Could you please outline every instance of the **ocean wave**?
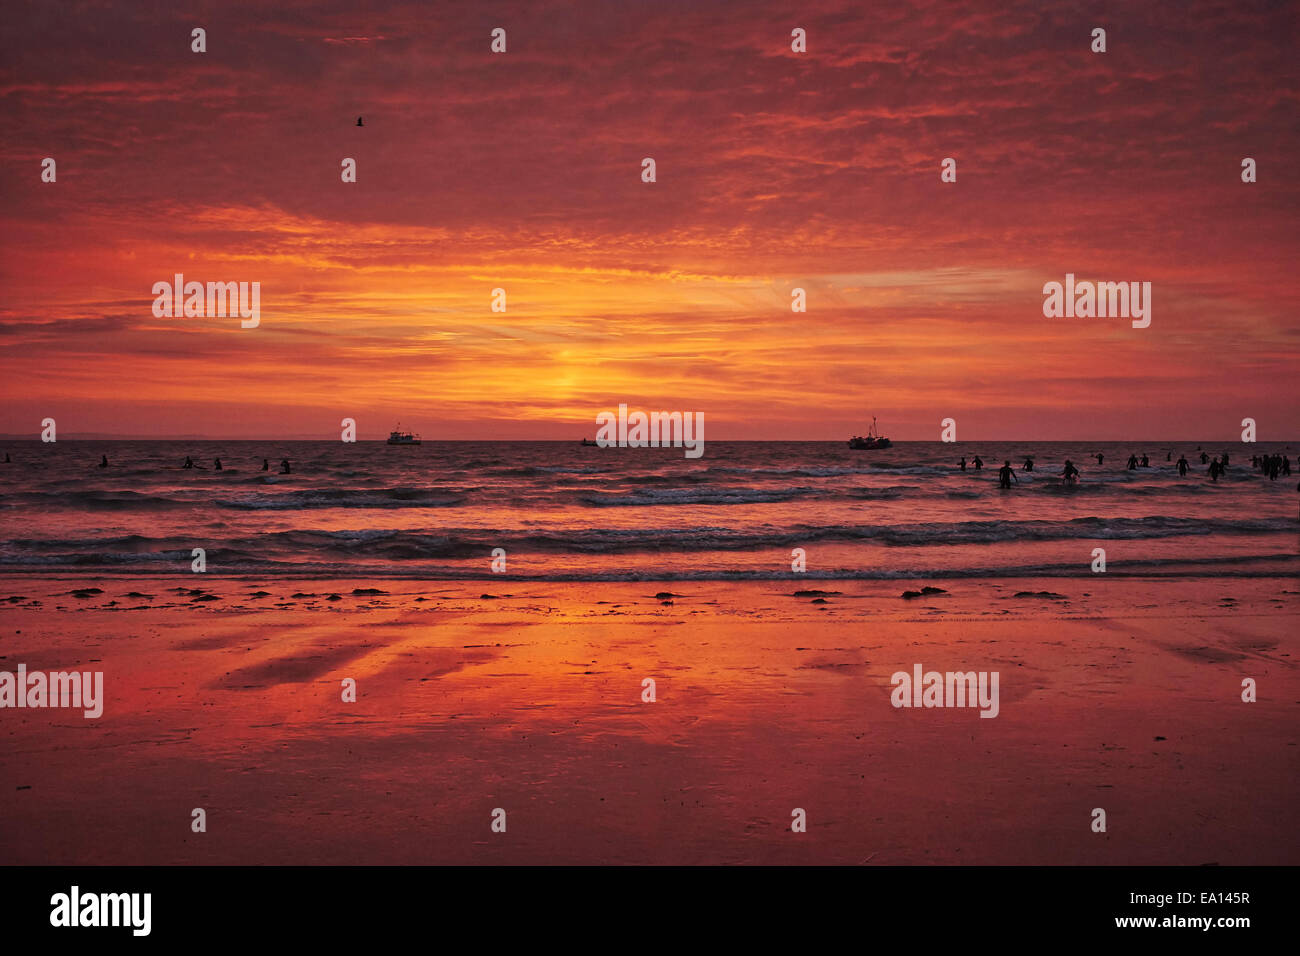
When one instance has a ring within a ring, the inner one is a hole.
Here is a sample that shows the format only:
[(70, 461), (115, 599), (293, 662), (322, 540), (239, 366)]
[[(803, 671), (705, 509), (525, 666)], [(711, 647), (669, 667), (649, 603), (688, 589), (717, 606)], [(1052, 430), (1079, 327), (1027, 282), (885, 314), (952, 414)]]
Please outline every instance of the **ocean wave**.
[(678, 505), (737, 505), (779, 502), (824, 495), (822, 490), (804, 487), (764, 489), (745, 487), (713, 486), (694, 488), (641, 489), (621, 492), (591, 492), (578, 496), (583, 503), (595, 507), (624, 507)]
[(767, 466), (745, 467), (712, 466), (702, 470), (702, 475), (737, 475), (778, 478), (799, 477), (840, 477), (848, 475), (868, 475), (876, 473), (876, 469), (838, 466), (796, 466), (785, 468)]
[(29, 564), (108, 563), (136, 560), (187, 560), (192, 547), (206, 547), (209, 563), (316, 559), (322, 556), (399, 562), (483, 557), (499, 546), (514, 554), (616, 554), (655, 553), (667, 556), (717, 552), (784, 549), (822, 542), (854, 542), (892, 547), (939, 547), (1024, 542), (1132, 540), (1195, 536), (1251, 536), (1295, 533), (1293, 518), (1192, 519), (1163, 516), (1139, 518), (1078, 518), (1067, 521), (975, 521), (895, 525), (759, 527), (755, 528), (700, 527), (512, 529), (444, 528), (434, 532), (404, 529), (280, 530), (213, 538), (201, 530), (191, 537), (138, 535), (39, 539), (28, 537), (0, 542), (0, 566)]
[(194, 498), (177, 497), (164, 494), (102, 489), (78, 490), (71, 489), (66, 491), (33, 491), (13, 493), (3, 496), (4, 507), (19, 509), (25, 507), (45, 509), (101, 511), (178, 509), (191, 508), (202, 502)]
[(466, 496), (449, 489), (441, 492), (425, 488), (399, 488), (377, 489), (311, 489), (229, 499), (219, 499), (214, 502), (220, 507), (247, 510), (298, 510), (340, 508), (369, 508), (373, 509), (454, 507), (466, 503)]
[[(811, 569), (800, 573), (791, 572), (780, 562), (769, 568), (661, 568), (572, 569), (501, 574), (490, 573), (484, 561), (471, 566), (405, 565), (318, 561), (276, 561), (249, 557), (242, 563), (211, 566), (203, 581), (211, 582), (241, 578), (257, 581), (319, 579), (413, 580), (422, 581), (494, 581), (501, 585), (518, 582), (753, 581), (795, 582), (864, 580), (862, 581), (1057, 578), (1070, 578), (1088, 585), (1095, 581), (1086, 562), (1076, 560), (1016, 565), (986, 565), (940, 568), (907, 566)], [(1300, 569), (1300, 557), (1290, 554), (1254, 556), (1153, 559), (1111, 562), (1107, 578), (1263, 578), (1294, 579)], [(161, 577), (195, 580), (187, 562), (139, 561), (138, 554), (134, 563), (103, 560), (85, 563), (87, 568), (110, 569), (113, 575)], [(0, 563), (6, 574), (40, 573), (52, 570), (75, 571), (79, 565), (44, 561), (19, 564)]]
[(556, 475), (575, 474), (581, 475), (614, 473), (614, 469), (595, 467), (526, 465), (495, 468), (487, 469), (484, 474), (490, 477), (544, 477)]

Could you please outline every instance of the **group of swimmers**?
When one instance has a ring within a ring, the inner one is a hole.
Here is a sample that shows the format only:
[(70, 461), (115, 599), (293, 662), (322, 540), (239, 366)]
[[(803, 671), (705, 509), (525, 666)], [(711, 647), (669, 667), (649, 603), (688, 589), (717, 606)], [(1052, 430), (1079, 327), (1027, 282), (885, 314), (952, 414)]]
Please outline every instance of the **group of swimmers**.
[[(1127, 470), (1134, 470), (1151, 467), (1149, 456), (1144, 453), (1140, 458), (1135, 454), (1131, 453), (1127, 463)], [(1210, 463), (1210, 456), (1198, 446), (1202, 465)], [(1179, 464), (1180, 468), (1180, 474), (1185, 474), (1187, 463), (1185, 457), (1180, 454)], [(1220, 457), (1222, 468), (1226, 469), (1229, 463), (1229, 456), (1225, 453)], [(1096, 456), (1099, 466), (1103, 461), (1103, 456), (1099, 452)], [(1172, 461), (1172, 451), (1166, 453), (1166, 461)]]
[[(1013, 480), (1018, 484), (1018, 478), (1010, 464), (1009, 460), (1004, 460), (1004, 464), (999, 470), (999, 488), (1009, 489)], [(1080, 477), (1080, 472), (1068, 457), (1064, 463), (1062, 471), (1059, 476), (1064, 483), (1076, 483)], [(1032, 457), (1027, 457), (1022, 470), (1029, 471), (1034, 471), (1034, 462)], [(982, 469), (982, 463), (976, 455), (976, 470)]]
[[(288, 458), (281, 461), (281, 467), (280, 474), (291, 474), (291, 467)], [(181, 469), (193, 469), (196, 467), (191, 458), (187, 456)], [(224, 470), (220, 458), (214, 458), (214, 470)], [(263, 462), (262, 471), (269, 471), (269, 460), (264, 458)]]
[[(1267, 456), (1252, 456), (1252, 466), (1266, 475), (1271, 480), (1275, 480), (1280, 476), (1289, 476), (1291, 472), (1291, 464), (1288, 455), (1269, 455)], [(1297, 463), (1300, 464), (1300, 456)]]
[[(1252, 456), (1252, 465), (1274, 481), (1279, 475), (1288, 476), (1292, 473), (1288, 455)], [(1226, 452), (1212, 459), (1203, 449), (1198, 448), (1202, 465), (1208, 463), (1207, 473), (1211, 480), (1217, 483), (1218, 478), (1226, 474), (1230, 463), (1230, 458)], [(1013, 481), (1018, 484), (1018, 479), (1008, 459), (998, 471), (999, 488), (1009, 489)], [(1080, 481), (1081, 474), (1076, 466), (1067, 458), (1059, 476), (1066, 484)], [(1127, 463), (1128, 471), (1151, 467), (1149, 457), (1144, 453), (1140, 458), (1135, 454), (1131, 454)], [(1180, 477), (1185, 477), (1189, 468), (1189, 461), (1181, 454), (1175, 465)], [(1029, 472), (1034, 471), (1034, 460), (1031, 455), (1024, 460), (1023, 470)], [(971, 463), (975, 471), (981, 470), (984, 462), (975, 454)], [(957, 465), (964, 473), (969, 465), (964, 455)], [(1101, 453), (1094, 453), (1098, 465), (1103, 464), (1105, 456)], [(1172, 461), (1172, 452), (1167, 452), (1166, 461)]]
[[(191, 457), (187, 455), (184, 464), (180, 467), (184, 470), (188, 470), (202, 467), (195, 465)], [(283, 459), (281, 465), (279, 474), (291, 474), (291, 466), (288, 459)], [(214, 459), (213, 469), (219, 471), (224, 469), (220, 457)], [(101, 461), (97, 467), (104, 468), (110, 467), (106, 454), (101, 456)], [(269, 471), (269, 460), (264, 458), (262, 471)], [(5, 462), (9, 462), (9, 457), (6, 452)]]

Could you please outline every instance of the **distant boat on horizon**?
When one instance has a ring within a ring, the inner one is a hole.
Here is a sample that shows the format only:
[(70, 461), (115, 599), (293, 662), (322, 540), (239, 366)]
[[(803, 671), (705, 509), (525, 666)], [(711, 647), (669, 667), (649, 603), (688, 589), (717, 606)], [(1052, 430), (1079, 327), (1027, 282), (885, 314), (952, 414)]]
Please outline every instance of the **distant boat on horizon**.
[(401, 431), (400, 422), (397, 427), (391, 432), (386, 444), (393, 445), (420, 445), (421, 441), (420, 436), (409, 432), (405, 432)]
[(873, 421), (866, 436), (854, 436), (849, 440), (848, 445), (850, 449), (861, 450), (869, 450), (889, 448), (892, 443), (889, 439), (879, 434), (876, 423), (876, 419), (873, 415)]
[(582, 438), (580, 445), (586, 447), (598, 447), (598, 442), (592, 439)]

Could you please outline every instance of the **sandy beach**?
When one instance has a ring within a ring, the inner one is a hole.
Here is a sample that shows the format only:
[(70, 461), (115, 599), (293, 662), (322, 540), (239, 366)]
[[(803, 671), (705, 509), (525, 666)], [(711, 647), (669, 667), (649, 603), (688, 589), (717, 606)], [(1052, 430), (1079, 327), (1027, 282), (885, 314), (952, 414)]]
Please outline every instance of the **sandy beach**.
[[(0, 751), (0, 864), (830, 863), (835, 864), (1297, 864), (1299, 684), (1295, 659), (1300, 590), (1291, 579), (1078, 579), (755, 582), (296, 581), (136, 575), (95, 579), (95, 591), (76, 591), (85, 577), (14, 576), (0, 580), (4, 611), (0, 670), (103, 670), (105, 710), (97, 721), (67, 709), (4, 710)], [(999, 671), (1001, 702), (996, 720), (969, 709), (893, 708), (889, 677), (920, 662), (926, 669)], [(807, 833), (790, 832), (793, 808), (807, 810)], [(206, 809), (207, 833), (191, 832), (192, 809)], [(926, 585), (945, 592), (904, 600), (901, 592)], [(1241, 701), (1245, 677), (1257, 681), (1258, 702)], [(506, 833), (491, 832), (493, 809), (507, 811)], [(1092, 810), (1106, 810), (1107, 832), (1092, 832)], [(357, 681), (356, 703), (341, 700), (343, 679)], [(656, 701), (642, 702), (644, 678), (656, 681)]]

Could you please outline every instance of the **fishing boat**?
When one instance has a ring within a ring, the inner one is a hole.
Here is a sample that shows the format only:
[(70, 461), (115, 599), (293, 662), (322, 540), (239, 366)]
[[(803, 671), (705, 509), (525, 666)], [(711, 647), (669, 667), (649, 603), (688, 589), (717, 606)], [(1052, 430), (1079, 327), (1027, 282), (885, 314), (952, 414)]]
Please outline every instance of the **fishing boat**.
[(421, 441), (420, 436), (409, 432), (402, 432), (400, 424), (391, 432), (386, 444), (393, 445), (420, 445)]
[(588, 447), (598, 447), (598, 442), (594, 440), (585, 438), (581, 440), (581, 446)]
[(866, 450), (882, 449), (891, 447), (891, 440), (880, 435), (876, 423), (875, 416), (866, 436), (854, 436), (849, 440), (848, 445), (851, 449)]

